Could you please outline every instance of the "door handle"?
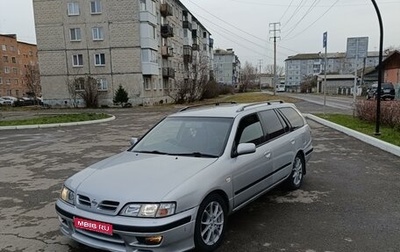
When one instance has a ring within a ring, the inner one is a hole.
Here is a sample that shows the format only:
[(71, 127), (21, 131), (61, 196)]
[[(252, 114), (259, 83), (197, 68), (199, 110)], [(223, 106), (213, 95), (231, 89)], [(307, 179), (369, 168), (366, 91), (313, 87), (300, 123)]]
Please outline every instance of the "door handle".
[(265, 152), (264, 155), (267, 159), (270, 159), (271, 157), (271, 152)]
[(296, 139), (293, 139), (289, 142), (292, 142), (290, 143), (294, 145), (296, 141), (294, 140)]

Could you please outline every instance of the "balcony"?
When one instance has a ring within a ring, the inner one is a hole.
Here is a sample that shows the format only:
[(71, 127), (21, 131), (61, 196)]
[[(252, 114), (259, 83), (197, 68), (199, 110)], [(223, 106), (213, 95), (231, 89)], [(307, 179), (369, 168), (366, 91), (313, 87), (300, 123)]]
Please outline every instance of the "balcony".
[(166, 24), (161, 26), (161, 36), (165, 38), (171, 37), (175, 36), (174, 35), (172, 26), (168, 25), (170, 24)]
[(182, 21), (182, 25), (184, 29), (187, 29), (192, 30), (192, 23), (188, 21)]
[[(197, 29), (193, 29), (192, 31), (192, 38), (194, 39), (198, 38), (197, 31)], [(191, 27), (193, 28), (193, 26)]]
[(162, 46), (161, 49), (161, 53), (163, 57), (173, 57), (174, 55), (173, 48), (169, 46)]
[(195, 43), (193, 43), (192, 46), (192, 50), (195, 51), (199, 51), (200, 47), (199, 44)]
[(211, 47), (212, 48), (214, 44), (214, 39), (210, 38), (209, 39), (209, 47)]
[(171, 5), (167, 3), (162, 3), (160, 7), (160, 12), (163, 17), (172, 16), (173, 16), (173, 10)]
[(163, 67), (162, 70), (162, 74), (164, 78), (175, 78), (175, 69), (170, 67)]

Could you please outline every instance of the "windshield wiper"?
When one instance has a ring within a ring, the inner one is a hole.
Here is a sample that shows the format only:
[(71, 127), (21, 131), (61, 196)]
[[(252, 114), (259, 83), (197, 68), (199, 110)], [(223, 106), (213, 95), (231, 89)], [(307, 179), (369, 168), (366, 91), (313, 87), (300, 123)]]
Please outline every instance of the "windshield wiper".
[(203, 153), (199, 152), (193, 152), (191, 153), (175, 153), (172, 155), (182, 156), (199, 157), (215, 158), (219, 157), (218, 156), (210, 154)]
[(133, 152), (142, 153), (153, 154), (166, 155), (170, 155), (170, 153), (167, 153), (156, 150), (152, 150), (154, 151), (135, 151)]

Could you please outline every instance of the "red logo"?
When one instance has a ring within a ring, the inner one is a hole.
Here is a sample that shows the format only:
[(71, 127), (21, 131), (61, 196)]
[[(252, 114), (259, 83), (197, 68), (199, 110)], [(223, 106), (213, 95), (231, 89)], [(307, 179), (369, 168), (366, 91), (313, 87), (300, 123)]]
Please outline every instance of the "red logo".
[(113, 228), (112, 224), (104, 223), (80, 218), (74, 217), (74, 227), (78, 229), (82, 229), (91, 231), (105, 234), (109, 235), (113, 235)]

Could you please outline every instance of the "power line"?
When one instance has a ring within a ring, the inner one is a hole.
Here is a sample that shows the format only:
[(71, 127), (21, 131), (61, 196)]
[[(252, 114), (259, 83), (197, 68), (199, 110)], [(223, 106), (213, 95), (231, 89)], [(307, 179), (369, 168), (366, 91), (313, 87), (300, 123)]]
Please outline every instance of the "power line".
[(290, 4), (289, 5), (286, 9), (285, 11), (279, 20), (280, 23), (281, 21), (286, 14), (287, 12), (290, 8), (291, 7), (294, 0), (291, 0)]
[(291, 16), (290, 16), (288, 21), (286, 22), (285, 23), (282, 27), (282, 29), (290, 22), (297, 13), (297, 11), (301, 9), (302, 7), (303, 2), (304, 4), (308, 1), (306, 0), (306, 2), (303, 1), (305, 0), (301, 0), (300, 4), (299, 4), (293, 12)]
[(300, 35), (311, 27), (323, 17), (337, 4), (340, 0), (336, 0), (325, 12), (312, 23), (303, 30), (295, 35), (289, 38), (285, 38), (285, 40), (290, 40)]

